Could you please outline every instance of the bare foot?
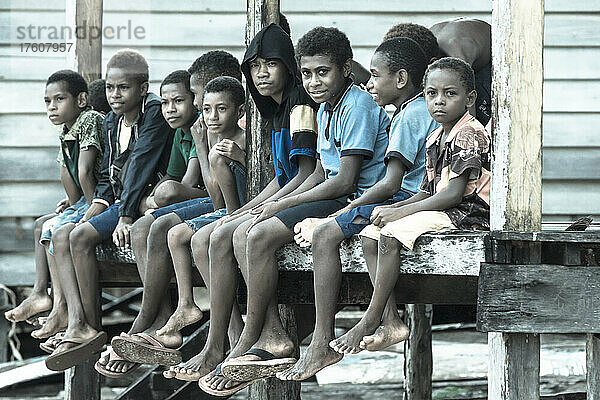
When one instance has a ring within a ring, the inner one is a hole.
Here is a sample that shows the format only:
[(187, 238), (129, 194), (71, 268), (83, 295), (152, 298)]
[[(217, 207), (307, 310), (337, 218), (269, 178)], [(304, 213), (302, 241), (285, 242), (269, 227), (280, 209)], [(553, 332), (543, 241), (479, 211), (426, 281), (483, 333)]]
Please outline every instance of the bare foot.
[(110, 356), (110, 352), (105, 353), (98, 361), (99, 364), (103, 365), (105, 369), (112, 372), (125, 374), (131, 369), (139, 364), (131, 362), (124, 360), (111, 360)]
[(397, 343), (401, 342), (407, 339), (409, 335), (409, 328), (402, 322), (399, 320), (396, 322), (390, 322), (378, 327), (375, 332), (371, 335), (364, 336), (359, 344), (360, 348), (371, 351), (378, 351)]
[(297, 363), (293, 365), (290, 369), (277, 373), (276, 377), (282, 380), (302, 381), (314, 375), (319, 371), (328, 366), (339, 362), (344, 356), (334, 351), (325, 343), (319, 344), (315, 343), (311, 343), (304, 354), (300, 358)]
[(17, 307), (9, 311), (4, 314), (6, 319), (12, 322), (17, 322), (24, 321), (37, 314), (48, 311), (52, 308), (52, 300), (49, 295), (42, 293), (36, 293), (34, 292)]
[(328, 217), (326, 218), (307, 218), (302, 221), (298, 223), (294, 226), (294, 230), (295, 234), (294, 239), (297, 244), (301, 247), (309, 247), (312, 243), (312, 239), (315, 228), (322, 224), (329, 222), (332, 218)]
[(58, 307), (54, 308), (47, 318), (44, 324), (41, 328), (34, 331), (31, 334), (32, 337), (38, 339), (43, 339), (52, 336), (61, 331), (63, 331), (67, 328), (68, 322), (68, 317), (67, 312), (66, 307)]
[(195, 305), (189, 306), (178, 306), (173, 314), (164, 326), (156, 331), (157, 334), (160, 335), (170, 334), (179, 331), (185, 327), (194, 323), (201, 320), (203, 315), (202, 311)]
[(209, 373), (215, 368), (217, 364), (225, 358), (224, 352), (220, 351), (214, 351), (211, 349), (205, 348), (198, 354), (187, 361), (179, 365), (170, 367), (169, 370), (163, 372), (163, 375), (167, 378), (174, 378), (184, 380), (196, 381)]
[(345, 334), (338, 338), (333, 340), (328, 345), (337, 352), (344, 354), (356, 354), (363, 350), (360, 346), (361, 341), (365, 335), (369, 335), (373, 333), (379, 324), (377, 323), (372, 323), (368, 321), (363, 317), (356, 325)]

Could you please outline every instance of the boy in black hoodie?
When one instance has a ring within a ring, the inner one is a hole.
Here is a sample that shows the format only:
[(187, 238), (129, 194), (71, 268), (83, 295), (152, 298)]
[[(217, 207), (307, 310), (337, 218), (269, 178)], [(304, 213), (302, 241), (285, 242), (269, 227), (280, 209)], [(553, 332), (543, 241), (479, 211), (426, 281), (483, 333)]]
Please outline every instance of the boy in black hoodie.
[(95, 248), (101, 241), (112, 238), (114, 243), (122, 247), (129, 244), (129, 231), (133, 222), (140, 214), (140, 206), (150, 187), (158, 181), (166, 169), (174, 133), (162, 115), (160, 97), (148, 92), (148, 64), (141, 54), (132, 50), (120, 50), (107, 63), (106, 86), (107, 98), (112, 110), (104, 119), (103, 128), (107, 138), (101, 177), (97, 185), (92, 204), (82, 220), (69, 236), (70, 252), (64, 251), (69, 256), (57, 261), (59, 276), (67, 301), (69, 324), (60, 344), (46, 361), (47, 367), (52, 370), (64, 370), (82, 362), (101, 349), (106, 341), (106, 333), (98, 331), (99, 323), (96, 308), (98, 281)]
[[(272, 121), (272, 156), (276, 177), (252, 200), (232, 214), (199, 230), (192, 238), (192, 248), (196, 265), (201, 266), (209, 259), (210, 281), (205, 283), (210, 287), (211, 326), (206, 344), (202, 352), (187, 362), (166, 372), (165, 376), (188, 380), (195, 380), (206, 375), (224, 359), (229, 338), (229, 346), (234, 347), (242, 329), (242, 321), (235, 299), (237, 283), (237, 262), (234, 256), (233, 233), (242, 223), (253, 218), (249, 211), (267, 201), (275, 200), (295, 190), (313, 171), (316, 161), (316, 114), (318, 106), (305, 92), (300, 82), (291, 38), (278, 26), (272, 23), (258, 33), (248, 47), (241, 66), (251, 94), (263, 118)], [(212, 373), (201, 380), (201, 384), (212, 377)], [(240, 264), (241, 269), (245, 274), (245, 266)]]

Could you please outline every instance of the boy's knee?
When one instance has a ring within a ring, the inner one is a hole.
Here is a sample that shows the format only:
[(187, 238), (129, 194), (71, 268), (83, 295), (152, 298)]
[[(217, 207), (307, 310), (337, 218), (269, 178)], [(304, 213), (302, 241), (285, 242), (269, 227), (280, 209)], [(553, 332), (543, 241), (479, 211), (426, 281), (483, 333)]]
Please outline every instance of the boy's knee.
[(145, 238), (148, 234), (150, 227), (155, 220), (155, 218), (151, 215), (144, 215), (133, 223), (130, 234), (132, 239), (137, 238), (143, 237)]
[(69, 237), (69, 241), (72, 252), (82, 251), (83, 250), (94, 247), (96, 244), (93, 233), (94, 228), (88, 223), (86, 223), (76, 227), (70, 232)]
[(226, 226), (222, 226), (215, 230), (210, 234), (209, 247), (209, 251), (211, 254), (216, 251), (231, 251), (232, 239), (233, 232)]
[(69, 249), (70, 244), (69, 243), (69, 239), (72, 228), (64, 229), (67, 227), (61, 227), (53, 232), (51, 239), (55, 253), (64, 251)]
[(272, 231), (266, 228), (265, 224), (261, 223), (254, 226), (247, 235), (247, 246), (252, 247), (255, 249), (263, 249), (268, 247), (273, 241), (272, 235)]
[(167, 233), (175, 226), (182, 222), (177, 215), (173, 213), (169, 213), (171, 214), (164, 215), (156, 219), (151, 225), (149, 231), (149, 237), (155, 237), (158, 235), (162, 237), (166, 237)]
[(227, 158), (223, 156), (216, 152), (214, 148), (209, 151), (208, 159), (210, 164), (210, 165), (214, 167), (217, 166), (221, 166), (224, 164), (228, 164), (227, 160), (229, 160)]
[(314, 229), (312, 239), (312, 249), (327, 247), (336, 246), (340, 244), (344, 238), (343, 234), (337, 225), (337, 221), (333, 220), (326, 223), (319, 225)]
[(177, 201), (177, 193), (180, 187), (178, 182), (171, 180), (167, 180), (157, 187), (154, 193), (154, 200), (157, 205), (161, 207), (172, 204)]
[(175, 226), (168, 230), (167, 235), (167, 240), (169, 248), (185, 246), (187, 243), (187, 239), (186, 230), (191, 229), (184, 222)]
[(193, 254), (205, 254), (208, 250), (209, 245), (210, 241), (210, 231), (205, 231), (201, 229), (201, 230), (195, 233), (192, 237), (190, 243), (191, 249)]

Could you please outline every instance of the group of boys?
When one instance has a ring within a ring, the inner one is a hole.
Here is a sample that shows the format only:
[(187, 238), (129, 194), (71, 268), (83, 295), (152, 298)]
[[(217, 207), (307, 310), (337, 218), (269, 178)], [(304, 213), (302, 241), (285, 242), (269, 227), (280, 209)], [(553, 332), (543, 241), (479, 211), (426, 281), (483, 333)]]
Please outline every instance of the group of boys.
[[(241, 64), (226, 51), (211, 51), (198, 58), (189, 69), (172, 72), (161, 83), (159, 96), (148, 92), (148, 65), (142, 55), (132, 50), (120, 50), (107, 62), (105, 93), (111, 110), (105, 117), (91, 109), (86, 81), (73, 71), (58, 71), (48, 79), (45, 98), (49, 119), (61, 127), (61, 177), (67, 196), (55, 213), (36, 221), (36, 258), (38, 277), (32, 296), (5, 316), (13, 322), (52, 309), (47, 318), (34, 320), (43, 326), (32, 335), (48, 339), (39, 346), (51, 354), (45, 361), (49, 369), (63, 370), (80, 363), (102, 350), (107, 341), (96, 311), (98, 285), (95, 246), (106, 239), (133, 250), (144, 289), (141, 310), (128, 332), (112, 338), (111, 347), (96, 363), (96, 370), (107, 377), (123, 376), (145, 363), (170, 366), (164, 377), (197, 382), (206, 393), (226, 397), (263, 378), (275, 376), (283, 380), (304, 380), (343, 357), (364, 350), (377, 351), (408, 338), (408, 329), (399, 317), (393, 291), (398, 275), (399, 252), (403, 247), (412, 249), (416, 237), (429, 230), (488, 228), (490, 139), (483, 126), (489, 121), (489, 25), (481, 21), (459, 19), (436, 24), (431, 30), (415, 24), (400, 24), (390, 29), (372, 57), (368, 79), (362, 79), (346, 35), (335, 28), (314, 27), (299, 40), (295, 50), (288, 31), (273, 23), (260, 31), (249, 44)], [(278, 311), (276, 249), (291, 241), (313, 249), (316, 316), (312, 341), (299, 360), (294, 358), (295, 348), (282, 326)], [(344, 239), (359, 234), (375, 292), (363, 319), (343, 336), (335, 338), (334, 322), (341, 279), (340, 244)], [(262, 117), (272, 123), (272, 155), (275, 177), (257, 196), (245, 202), (245, 136), (243, 124), (245, 97), (241, 74)], [(203, 351), (183, 363), (179, 347), (182, 343), (181, 329), (202, 319), (202, 313), (192, 298), (192, 257), (210, 293), (210, 329)], [(247, 308), (244, 322), (236, 298), (239, 269), (247, 287)], [(174, 272), (180, 297), (174, 313), (167, 295), (168, 283)], [(53, 300), (45, 293), (51, 271)], [(383, 107), (395, 107), (391, 121)]]

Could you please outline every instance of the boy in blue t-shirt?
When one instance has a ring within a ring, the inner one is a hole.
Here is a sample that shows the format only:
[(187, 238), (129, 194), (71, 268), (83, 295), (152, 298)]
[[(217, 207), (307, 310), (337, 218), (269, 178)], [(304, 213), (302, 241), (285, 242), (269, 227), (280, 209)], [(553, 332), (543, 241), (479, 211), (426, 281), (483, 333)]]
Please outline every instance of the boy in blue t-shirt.
[[(421, 88), (421, 82), (427, 63), (425, 53), (416, 42), (408, 38), (396, 38), (383, 42), (376, 50), (371, 61), (371, 77), (367, 85), (368, 91), (381, 107), (392, 103), (396, 108), (390, 127), (390, 139), (385, 158), (387, 166), (385, 177), (336, 214), (335, 218), (316, 227), (313, 234), (311, 228), (317, 221), (308, 221), (298, 224), (296, 241), (305, 246), (312, 242), (312, 249), (315, 278), (316, 326), (311, 344), (298, 362), (291, 368), (278, 374), (279, 378), (285, 380), (305, 380), (325, 367), (341, 360), (342, 356), (328, 345), (334, 338), (334, 324), (341, 277), (341, 263), (338, 248), (344, 239), (358, 233), (370, 223), (371, 214), (376, 206), (405, 200), (417, 193), (425, 170), (425, 146), (427, 135), (438, 126), (428, 112)], [(388, 312), (398, 314), (392, 294), (389, 301)], [(327, 282), (325, 286), (317, 282)]]
[[(384, 172), (384, 153), (388, 143), (387, 130), (389, 118), (383, 109), (377, 106), (370, 95), (352, 84), (350, 77), (353, 53), (346, 35), (334, 28), (319, 27), (310, 31), (301, 38), (296, 49), (304, 88), (314, 101), (321, 104), (318, 113), (317, 165), (312, 175), (293, 192), (275, 202), (266, 203), (252, 212), (256, 217), (237, 228), (247, 234), (247, 238), (234, 235), (234, 239), (244, 239), (235, 242), (236, 252), (242, 269), (247, 268), (248, 303), (246, 325), (239, 340), (221, 369), (226, 378), (219, 383), (220, 387), (240, 389), (248, 383), (235, 382), (241, 380), (250, 381), (271, 375), (296, 361), (289, 356), (294, 353), (294, 345), (280, 327), (276, 293), (278, 271), (274, 251), (293, 240), (295, 224), (308, 217), (324, 217), (344, 207), (349, 199), (357, 197), (381, 178)], [(238, 369), (243, 364), (243, 377), (232, 372)], [(270, 366), (263, 369), (266, 363)]]

